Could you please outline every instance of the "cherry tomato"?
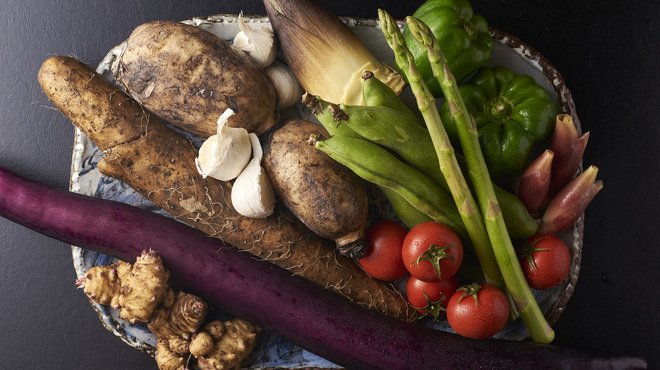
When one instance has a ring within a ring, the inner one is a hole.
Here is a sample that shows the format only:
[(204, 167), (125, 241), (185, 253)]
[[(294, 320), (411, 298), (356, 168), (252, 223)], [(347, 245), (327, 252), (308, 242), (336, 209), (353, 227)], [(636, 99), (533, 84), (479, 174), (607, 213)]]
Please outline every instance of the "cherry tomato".
[(518, 250), (518, 257), (520, 261), (523, 272), (530, 287), (534, 289), (541, 290), (552, 288), (560, 284), (569, 273), (571, 262), (571, 258), (569, 250), (562, 240), (553, 235), (547, 234), (538, 234), (529, 238)]
[(407, 278), (406, 289), (406, 294), (409, 302), (414, 307), (424, 316), (431, 316), (436, 322), (441, 314), (445, 312), (448, 304), (451, 297), (461, 285), (456, 275), (450, 278), (437, 283), (427, 282), (422, 281), (411, 275)]
[(430, 221), (419, 224), (411, 229), (406, 236), (403, 245), (402, 254), (404, 265), (413, 276), (420, 280), (430, 282), (437, 282), (448, 279), (458, 271), (463, 258), (463, 246), (457, 234), (447, 226), (441, 223)]
[(505, 293), (490, 284), (474, 284), (463, 286), (452, 296), (448, 304), (447, 311), (447, 320), (452, 329), (462, 336), (475, 339), (484, 339), (489, 338), (496, 334), (503, 329), (509, 318), (509, 305)]
[(404, 239), (407, 233), (405, 227), (393, 221), (381, 221), (372, 225), (366, 232), (366, 236), (368, 243), (368, 248), (364, 257), (359, 259), (359, 263), (366, 272), (375, 278), (386, 281), (393, 281), (402, 278), (407, 274), (407, 270), (403, 264), (401, 251)]

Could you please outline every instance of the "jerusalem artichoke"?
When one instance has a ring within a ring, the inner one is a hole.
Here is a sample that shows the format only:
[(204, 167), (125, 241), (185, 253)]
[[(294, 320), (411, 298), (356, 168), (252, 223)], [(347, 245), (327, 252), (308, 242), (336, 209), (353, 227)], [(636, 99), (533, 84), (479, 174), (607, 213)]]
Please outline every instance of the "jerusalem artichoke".
[(144, 251), (134, 264), (121, 261), (108, 266), (96, 266), (89, 269), (83, 278), (75, 282), (92, 300), (100, 304), (109, 305), (120, 312), (120, 317), (131, 322), (145, 322), (156, 338), (157, 348), (155, 359), (160, 370), (180, 370), (188, 367), (188, 363), (197, 360), (199, 368), (215, 370), (238, 368), (241, 362), (249, 355), (256, 345), (256, 337), (261, 328), (242, 319), (235, 319), (225, 322), (215, 320), (206, 324), (203, 330), (199, 330), (207, 319), (208, 305), (195, 295), (173, 290), (168, 284), (169, 271), (163, 266), (161, 258), (154, 251)]
[(153, 251), (145, 252), (136, 261), (134, 265), (122, 262), (108, 266), (101, 266), (97, 269), (90, 269), (82, 280), (77, 282), (78, 287), (83, 287), (86, 294), (93, 300), (101, 304), (109, 305), (116, 309), (120, 310), (120, 317), (132, 323), (141, 322), (147, 322), (156, 308), (166, 297), (169, 274), (163, 267), (161, 259)]
[(198, 362), (198, 367), (202, 370), (213, 370), (238, 369), (241, 363), (256, 345), (257, 332), (261, 329), (247, 321), (237, 318), (226, 322), (216, 321), (211, 322), (206, 329), (211, 335), (215, 343), (210, 353), (197, 358)]

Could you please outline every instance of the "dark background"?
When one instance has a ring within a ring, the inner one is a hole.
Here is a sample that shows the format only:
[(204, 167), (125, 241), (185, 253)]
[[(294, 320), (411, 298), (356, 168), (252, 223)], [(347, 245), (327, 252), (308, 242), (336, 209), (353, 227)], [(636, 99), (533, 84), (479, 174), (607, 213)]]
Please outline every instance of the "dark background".
[[(515, 35), (541, 52), (562, 74), (573, 96), (584, 131), (592, 131), (584, 163), (598, 165), (605, 187), (587, 211), (581, 274), (574, 295), (556, 325), (555, 345), (646, 357), (651, 368), (660, 368), (660, 318), (657, 292), (659, 255), (657, 238), (659, 155), (655, 145), (660, 137), (659, 46), (659, 1), (590, 1), (472, 0), (474, 11), (483, 15), (492, 26)], [(180, 20), (198, 16), (225, 13), (266, 14), (261, 1), (127, 1), (3, 0), (0, 4), (0, 165), (32, 178), (60, 188), (68, 188), (74, 126), (48, 104), (35, 78), (42, 62), (51, 55), (73, 55), (95, 67), (109, 49), (125, 39), (136, 25), (156, 19)], [(75, 276), (69, 247), (0, 218), (0, 368), (15, 369), (156, 369), (153, 359), (126, 345), (104, 329), (82, 292), (74, 287)], [(336, 14), (375, 19), (378, 6), (401, 18), (411, 14), (423, 1), (387, 1), (325, 0), (325, 4)]]

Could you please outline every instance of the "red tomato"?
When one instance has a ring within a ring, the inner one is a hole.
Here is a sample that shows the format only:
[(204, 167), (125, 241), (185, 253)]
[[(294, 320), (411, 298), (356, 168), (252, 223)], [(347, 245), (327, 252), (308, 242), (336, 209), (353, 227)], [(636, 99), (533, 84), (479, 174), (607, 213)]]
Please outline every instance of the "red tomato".
[(406, 229), (398, 223), (391, 221), (380, 221), (371, 226), (366, 232), (366, 236), (368, 243), (368, 248), (364, 257), (359, 259), (359, 263), (366, 272), (375, 278), (386, 281), (393, 281), (402, 278), (407, 274), (407, 270), (403, 264), (401, 251), (404, 239), (407, 233)]
[(450, 299), (447, 309), (447, 319), (452, 329), (462, 336), (475, 339), (484, 339), (489, 338), (496, 334), (503, 329), (509, 318), (509, 305), (506, 297), (504, 293), (496, 287), (486, 284), (478, 284), (474, 283), (460, 288)]
[(459, 279), (455, 276), (437, 283), (427, 282), (422, 281), (411, 275), (407, 278), (406, 289), (406, 294), (409, 302), (414, 307), (424, 316), (431, 316), (436, 322), (441, 314), (445, 312), (449, 301), (451, 297), (460, 286)]
[(402, 254), (404, 265), (413, 276), (420, 280), (430, 282), (437, 282), (448, 279), (458, 271), (463, 258), (463, 249), (461, 241), (454, 231), (445, 225), (434, 221), (430, 221), (419, 224), (411, 229), (404, 240)]
[(518, 255), (521, 265), (523, 271), (530, 287), (539, 290), (548, 289), (559, 285), (569, 273), (571, 262), (571, 258), (570, 253), (566, 245), (558, 237), (548, 234), (538, 234), (531, 237), (519, 248)]

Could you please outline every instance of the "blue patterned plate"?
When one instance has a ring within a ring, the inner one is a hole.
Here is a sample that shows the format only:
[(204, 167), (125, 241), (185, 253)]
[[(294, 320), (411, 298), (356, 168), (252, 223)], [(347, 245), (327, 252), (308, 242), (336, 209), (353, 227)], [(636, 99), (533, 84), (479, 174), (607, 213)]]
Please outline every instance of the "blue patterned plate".
[[(489, 64), (505, 66), (517, 73), (530, 75), (547, 90), (553, 101), (560, 110), (571, 115), (580, 132), (580, 124), (571, 95), (561, 76), (543, 56), (514, 36), (492, 29), (491, 34), (495, 40), (495, 48)], [(72, 161), (70, 191), (101, 198), (115, 200), (166, 215), (168, 214), (121, 182), (101, 175), (95, 166), (102, 155), (99, 149), (76, 128)], [(262, 331), (256, 348), (243, 365), (250, 368), (278, 367), (287, 368), (315, 367), (330, 368), (338, 367), (332, 363), (306, 351), (295, 345), (267, 332)], [(555, 322), (563, 311), (573, 292), (580, 271), (583, 228), (583, 217), (572, 228), (559, 235), (570, 248), (573, 260), (569, 276), (562, 285), (550, 290), (535, 293), (540, 306), (551, 324)], [(104, 326), (131, 346), (151, 355), (155, 354), (156, 340), (145, 325), (133, 325), (121, 319), (116, 311), (107, 306), (103, 306), (90, 301)], [(389, 65), (393, 65), (392, 54), (380, 31), (377, 20), (348, 18), (343, 19), (374, 54)], [(190, 19), (183, 22), (203, 28), (230, 42), (239, 30), (236, 15), (217, 15)], [(80, 279), (89, 268), (98, 265), (112, 264), (113, 259), (105, 255), (73, 246), (72, 253), (75, 271)], [(371, 217), (396, 218), (388, 204), (374, 192), (371, 198)], [(518, 320), (505, 328), (496, 338), (519, 340), (527, 338), (528, 334), (522, 323)], [(122, 48), (122, 43), (111, 50), (99, 65), (97, 71), (112, 81), (111, 67)], [(292, 118), (314, 119), (304, 106), (300, 104), (281, 113), (281, 119)], [(267, 17), (245, 17), (246, 22), (271, 27)], [(407, 88), (402, 95), (402, 99), (412, 105), (415, 99)], [(429, 324), (440, 330), (452, 331), (446, 323)], [(211, 311), (212, 315), (222, 319), (230, 318), (226, 313)], [(201, 139), (182, 132), (195, 143), (201, 144)], [(397, 285), (403, 288), (405, 284), (401, 280)]]

